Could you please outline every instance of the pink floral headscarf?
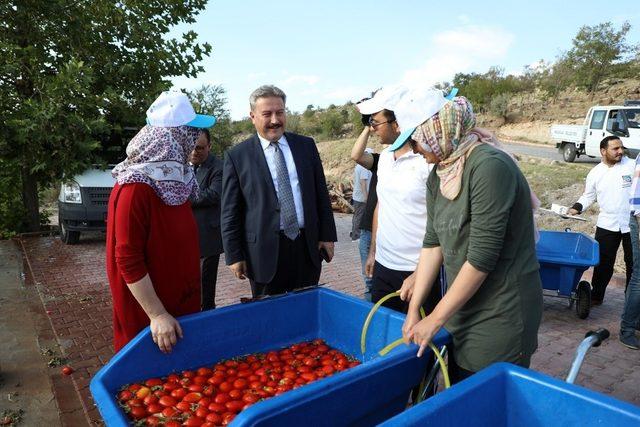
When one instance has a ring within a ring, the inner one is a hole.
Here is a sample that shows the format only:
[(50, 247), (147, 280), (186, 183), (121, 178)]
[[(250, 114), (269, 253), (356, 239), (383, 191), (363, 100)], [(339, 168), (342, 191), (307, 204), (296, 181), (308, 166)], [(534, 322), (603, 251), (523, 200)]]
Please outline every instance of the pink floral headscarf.
[(189, 126), (167, 127), (158, 127), (145, 125), (129, 143), (126, 150), (127, 158), (112, 170), (112, 174), (120, 185), (130, 183), (145, 183), (152, 187), (165, 204), (175, 206), (185, 203), (191, 195), (195, 195), (199, 189), (192, 168), (188, 163), (188, 158), (194, 147), (200, 130)]

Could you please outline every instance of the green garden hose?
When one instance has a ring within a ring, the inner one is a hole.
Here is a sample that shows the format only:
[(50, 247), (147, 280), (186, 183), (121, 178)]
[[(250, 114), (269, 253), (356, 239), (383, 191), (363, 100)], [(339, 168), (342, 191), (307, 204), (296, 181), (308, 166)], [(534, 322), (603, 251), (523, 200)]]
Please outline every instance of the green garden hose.
[[(366, 349), (366, 335), (371, 321), (375, 313), (384, 302), (393, 297), (399, 297), (401, 292), (394, 292), (380, 299), (371, 309), (364, 323), (361, 335), (361, 351), (364, 356)], [(429, 346), (435, 355), (441, 367), (445, 384), (445, 388), (450, 388), (450, 381), (446, 364), (440, 353), (433, 343), (430, 341)], [(384, 356), (399, 345), (403, 343), (403, 339), (400, 338), (389, 344), (379, 351), (379, 356)], [(422, 306), (420, 309), (421, 318), (425, 318), (426, 315)]]

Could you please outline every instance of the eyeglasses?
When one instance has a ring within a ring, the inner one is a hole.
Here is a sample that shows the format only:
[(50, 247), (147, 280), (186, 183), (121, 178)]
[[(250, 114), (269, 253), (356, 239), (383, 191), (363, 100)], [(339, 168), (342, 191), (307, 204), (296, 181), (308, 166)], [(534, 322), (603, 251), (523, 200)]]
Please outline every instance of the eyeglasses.
[(374, 130), (378, 127), (384, 124), (389, 123), (395, 122), (395, 120), (389, 120), (382, 122), (375, 122), (375, 121), (371, 119), (369, 120), (369, 124)]

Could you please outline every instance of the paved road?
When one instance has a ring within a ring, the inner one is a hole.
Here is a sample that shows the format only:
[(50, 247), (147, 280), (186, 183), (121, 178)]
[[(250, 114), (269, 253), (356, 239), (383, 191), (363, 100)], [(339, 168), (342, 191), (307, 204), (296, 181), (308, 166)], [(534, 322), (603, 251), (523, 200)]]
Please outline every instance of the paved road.
[[(539, 145), (504, 143), (504, 144), (509, 152), (516, 154), (539, 157), (561, 161), (563, 161), (562, 154), (554, 147)], [(575, 159), (575, 163), (589, 163), (596, 164), (601, 160), (594, 158), (592, 158), (585, 156)]]

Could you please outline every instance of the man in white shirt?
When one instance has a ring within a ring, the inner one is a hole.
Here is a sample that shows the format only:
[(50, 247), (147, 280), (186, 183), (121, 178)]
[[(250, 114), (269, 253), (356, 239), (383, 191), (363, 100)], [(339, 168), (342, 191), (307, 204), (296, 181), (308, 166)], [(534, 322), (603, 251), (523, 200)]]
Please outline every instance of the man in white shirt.
[(592, 281), (592, 305), (598, 305), (602, 304), (607, 286), (611, 278), (618, 248), (622, 241), (626, 270), (627, 284), (631, 276), (633, 265), (633, 257), (629, 229), (629, 214), (630, 210), (629, 195), (634, 169), (634, 162), (623, 154), (624, 149), (621, 140), (614, 136), (608, 136), (601, 141), (600, 146), (602, 161), (590, 171), (586, 179), (585, 192), (567, 213), (571, 215), (576, 215), (586, 210), (592, 204), (597, 201), (600, 207), (595, 236), (599, 244), (600, 262), (594, 269)]
[[(377, 190), (378, 202), (374, 215), (371, 248), (366, 267), (367, 273), (373, 275), (373, 280), (371, 292), (372, 302), (376, 302), (386, 295), (400, 290), (405, 280), (413, 280), (421, 249), (427, 222), (426, 189), (426, 182), (432, 166), (425, 163), (421, 155), (413, 153), (410, 144), (402, 142), (385, 148), (380, 154), (377, 169)], [(373, 98), (357, 104), (359, 111), (364, 115), (370, 115), (369, 121), (370, 129), (378, 135), (384, 145), (392, 144), (401, 133), (391, 108), (403, 93), (401, 88), (387, 87), (377, 92)], [(425, 307), (429, 312), (440, 300), (440, 289), (434, 286)], [(406, 312), (407, 304), (398, 298), (387, 301), (384, 305), (397, 311)]]
[[(354, 167), (353, 184), (353, 192), (352, 197), (354, 213), (352, 219), (352, 229), (350, 236), (352, 240), (358, 240), (360, 237), (360, 223), (364, 213), (368, 196), (370, 183), (372, 175), (371, 171), (358, 164)], [(373, 149), (367, 148), (367, 152), (371, 153)]]

